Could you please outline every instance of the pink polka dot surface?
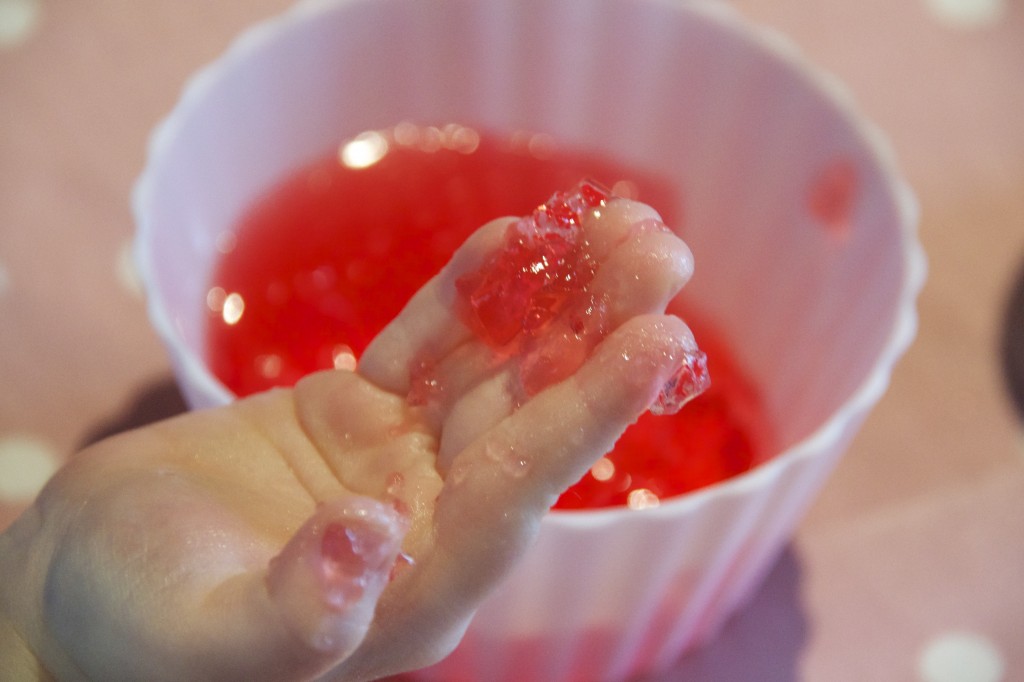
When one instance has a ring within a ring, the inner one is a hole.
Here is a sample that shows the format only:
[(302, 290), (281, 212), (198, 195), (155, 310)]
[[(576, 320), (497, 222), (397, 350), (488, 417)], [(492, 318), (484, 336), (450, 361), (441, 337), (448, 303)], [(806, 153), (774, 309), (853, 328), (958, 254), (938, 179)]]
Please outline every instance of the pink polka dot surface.
[[(918, 196), (930, 277), (922, 295), (917, 340), (891, 377), (888, 392), (857, 434), (838, 432), (851, 446), (781, 556), (763, 575), (745, 576), (750, 597), (720, 629), (713, 616), (717, 605), (731, 601), (718, 583), (699, 586), (701, 568), (647, 573), (641, 579), (667, 595), (649, 614), (643, 653), (652, 652), (657, 634), (707, 634), (703, 647), (642, 678), (644, 682), (721, 679), (1007, 682), (1024, 678), (1022, 542), (1024, 523), (1024, 430), (1005, 393), (998, 355), (1011, 283), (1020, 281), (1024, 251), (1024, 94), (1020, 81), (1024, 7), (1008, 0), (820, 0), (659, 3), (741, 15), (766, 27), (786, 60), (807, 58), (835, 73), (827, 88), (871, 114), (891, 140), (890, 161), (900, 164)], [(130, 200), (152, 129), (194, 70), (222, 50), (242, 28), (296, 5), (292, 0), (153, 1), (143, 2), (0, 0), (0, 441), (20, 443), (0, 461), (0, 528), (8, 525), (28, 504), (50, 469), (98, 435), (170, 413), (167, 396), (175, 393), (172, 365), (130, 287), (126, 240), (135, 239)], [(469, 22), (448, 22), (446, 44), (433, 47), (423, 31), (441, 19), (434, 3), (415, 3), (390, 27), (385, 60), (367, 59), (379, 37), (371, 23), (346, 44), (360, 52), (368, 83), (361, 98), (324, 88), (332, 101), (377, 102), (385, 113), (371, 119), (309, 105), (335, 141), (368, 129), (393, 126), (436, 90), (430, 78), (444, 75), (442, 90), (483, 98), (465, 121), (541, 133), (536, 146), (586, 141), (575, 115), (603, 111), (599, 143), (624, 161), (679, 176), (683, 233), (697, 265), (688, 295), (733, 330), (775, 323), (803, 338), (827, 337), (839, 325), (871, 322), (871, 314), (841, 302), (813, 317), (783, 316), (755, 296), (777, 272), (794, 269), (807, 235), (835, 255), (854, 247), (876, 256), (866, 225), (880, 217), (869, 197), (876, 180), (830, 129), (805, 126), (792, 112), (803, 105), (760, 71), (744, 71), (742, 55), (721, 52), (687, 59), (693, 41), (638, 42), (636, 2), (565, 0), (555, 11), (543, 0), (482, 0), (467, 8), (548, 9), (548, 25), (561, 28), (556, 41), (514, 37), (509, 20), (477, 35)], [(545, 592), (541, 603), (573, 618), (569, 600), (576, 594), (597, 610), (586, 669), (623, 662), (602, 626), (623, 620), (609, 600), (636, 588), (637, 574), (616, 572), (613, 558), (654, 551), (637, 532), (626, 549), (585, 552), (559, 538), (542, 538), (542, 547), (575, 551), (567, 588)], [(787, 355), (753, 342), (739, 355), (775, 390), (772, 410), (822, 403), (829, 381), (808, 361), (814, 344)], [(521, 614), (520, 641), (545, 647), (516, 672), (575, 666), (532, 601), (508, 598), (497, 612)], [(217, 188), (205, 197), (223, 218), (234, 210), (223, 179), (271, 181), (268, 164), (249, 162), (207, 176), (201, 155), (180, 159), (180, 186)], [(774, 290), (773, 299), (798, 298), (845, 276), (870, 300), (880, 279), (826, 259), (815, 262), (813, 287), (796, 278)], [(762, 515), (748, 514), (750, 543), (739, 543), (736, 558), (761, 554), (805, 508), (792, 499), (787, 523), (758, 525)], [(323, 147), (302, 133), (267, 136), (245, 149), (303, 160)], [(481, 73), (431, 67), (479, 45), (510, 57), (510, 66)], [(741, 117), (791, 126), (794, 136), (734, 162), (729, 145), (768, 142), (758, 126), (735, 126)], [(795, 225), (792, 241), (780, 242), (761, 230), (719, 262), (712, 257), (733, 230), (766, 224)], [(754, 181), (803, 145), (816, 155), (804, 172), (766, 173), (773, 182)], [(416, 80), (400, 90), (380, 87), (407, 55)], [(705, 550), (719, 536), (712, 528), (670, 545), (679, 551)], [(249, 108), (249, 119), (272, 124), (280, 100)], [(677, 100), (709, 104), (705, 117), (682, 118)], [(637, 497), (637, 515), (663, 520), (666, 509)], [(657, 77), (663, 65), (695, 84), (683, 90)], [(542, 97), (561, 69), (573, 72), (554, 96)], [(580, 575), (606, 575), (608, 590), (590, 589)], [(212, 141), (229, 141), (239, 119), (230, 117)], [(698, 197), (724, 184), (728, 189), (713, 206)], [(793, 442), (807, 443), (808, 422), (792, 426)], [(546, 581), (554, 564), (537, 562), (530, 575)], [(400, 1), (342, 3), (368, 11)], [(600, 87), (586, 86), (590, 63), (600, 72)], [(471, 635), (486, 643), (496, 630), (477, 627)], [(729, 575), (743, 574), (744, 565), (721, 561)], [(210, 237), (214, 249), (231, 245), (223, 233)], [(664, 36), (671, 33), (666, 22), (646, 22)], [(437, 108), (423, 124), (454, 114)], [(566, 513), (557, 524), (588, 524)], [(730, 487), (714, 504), (725, 505), (736, 492)], [(701, 98), (696, 90), (714, 86), (714, 97)], [(271, 149), (275, 137), (289, 140), (285, 149)], [(336, 0), (311, 0), (304, 7), (325, 6)], [(509, 661), (492, 657), (499, 675)], [(179, 202), (181, 225), (191, 209)], [(778, 247), (788, 258), (765, 258)], [(608, 49), (622, 39), (631, 50)]]
[(23, 504), (33, 499), (60, 464), (60, 458), (51, 446), (39, 437), (24, 435), (0, 435), (0, 504)]

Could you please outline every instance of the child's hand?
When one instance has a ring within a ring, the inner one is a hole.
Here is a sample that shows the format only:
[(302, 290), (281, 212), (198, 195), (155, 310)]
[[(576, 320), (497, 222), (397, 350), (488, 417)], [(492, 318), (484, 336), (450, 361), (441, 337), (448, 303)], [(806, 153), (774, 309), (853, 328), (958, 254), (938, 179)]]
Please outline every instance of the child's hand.
[[(508, 219), (485, 225), (461, 248), (445, 271), (425, 286), (364, 354), (356, 371), (328, 371), (307, 377), (292, 390), (272, 390), (218, 410), (192, 413), (104, 441), (73, 457), (46, 487), (35, 504), (0, 539), (0, 678), (18, 679), (103, 680), (231, 680), (370, 679), (431, 664), (453, 649), (477, 606), (526, 549), (551, 503), (613, 445), (620, 433), (650, 405), (693, 341), (683, 322), (662, 312), (692, 272), (692, 259), (684, 243), (667, 231), (631, 228), (654, 213), (642, 205), (616, 199), (588, 235), (599, 265), (591, 289), (608, 302), (603, 338), (568, 377), (523, 393), (515, 380), (526, 346), (501, 356), (461, 321), (455, 281), (502, 247)], [(422, 391), (424, 359), (429, 360), (429, 391)]]

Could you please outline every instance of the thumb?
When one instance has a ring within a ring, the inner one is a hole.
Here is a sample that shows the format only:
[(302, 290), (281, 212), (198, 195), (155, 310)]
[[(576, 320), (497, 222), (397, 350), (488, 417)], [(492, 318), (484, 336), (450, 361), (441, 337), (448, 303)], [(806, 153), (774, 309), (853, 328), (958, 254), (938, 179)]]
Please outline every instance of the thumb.
[(287, 634), (279, 640), (282, 647), (293, 649), (280, 652), (279, 660), (297, 660), (309, 665), (311, 673), (319, 673), (344, 659), (361, 643), (373, 619), (377, 601), (387, 584), (407, 527), (406, 520), (389, 506), (369, 498), (352, 497), (321, 504), (310, 519), (300, 528), (268, 566), (265, 578), (265, 594), (271, 602), (270, 618), (279, 622), (270, 624), (275, 631), (281, 626)]

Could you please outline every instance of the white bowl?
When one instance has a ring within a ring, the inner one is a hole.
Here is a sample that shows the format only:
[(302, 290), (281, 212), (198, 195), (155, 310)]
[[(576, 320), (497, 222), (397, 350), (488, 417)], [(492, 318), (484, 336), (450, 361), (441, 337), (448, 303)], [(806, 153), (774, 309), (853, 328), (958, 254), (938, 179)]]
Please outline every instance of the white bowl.
[[(878, 132), (857, 114), (840, 85), (804, 62), (780, 36), (748, 25), (724, 3), (657, 0), (314, 0), (247, 31), (222, 58), (192, 78), (176, 108), (152, 136), (148, 164), (136, 187), (137, 258), (145, 282), (152, 322), (169, 350), (182, 390), (194, 408), (227, 403), (233, 396), (204, 366), (205, 295), (219, 240), (243, 209), (275, 181), (353, 134), (406, 121), (466, 123), (490, 130), (546, 132), (569, 147), (582, 147), (657, 173), (678, 189), (686, 212), (682, 233), (696, 256), (696, 275), (684, 294), (688, 303), (716, 325), (761, 388), (778, 437), (780, 453), (745, 475), (639, 512), (623, 509), (548, 514), (535, 546), (506, 583), (483, 605), (459, 648), (445, 662), (416, 674), (424, 680), (616, 681), (668, 666), (688, 649), (710, 638), (759, 583), (855, 432), (886, 388), (893, 365), (910, 343), (916, 327), (914, 301), (924, 279), (925, 261), (915, 235), (916, 206)], [(822, 190), (834, 200), (813, 208)]]

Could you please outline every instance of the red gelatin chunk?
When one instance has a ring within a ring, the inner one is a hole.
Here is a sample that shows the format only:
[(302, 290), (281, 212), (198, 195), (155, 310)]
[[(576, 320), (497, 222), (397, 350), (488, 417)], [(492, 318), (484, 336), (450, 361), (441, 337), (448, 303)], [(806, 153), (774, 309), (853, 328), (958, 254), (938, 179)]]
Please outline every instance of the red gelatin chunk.
[(650, 408), (650, 412), (656, 415), (668, 415), (677, 413), (687, 403), (708, 389), (711, 381), (707, 366), (707, 356), (703, 351), (695, 350), (684, 353), (683, 362), (678, 370), (662, 389), (654, 404)]
[(505, 248), (490, 257), (477, 272), (464, 275), (456, 283), (456, 288), (467, 303), (463, 315), (470, 327), (493, 347), (510, 343), (519, 333), (537, 334), (566, 306), (585, 292), (596, 270), (582, 240), (582, 223), (586, 213), (602, 206), (611, 196), (593, 182), (583, 181), (569, 192), (557, 193), (530, 215), (511, 224), (507, 230)]

